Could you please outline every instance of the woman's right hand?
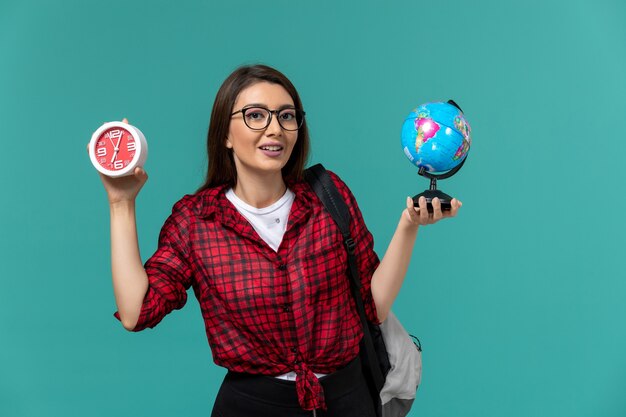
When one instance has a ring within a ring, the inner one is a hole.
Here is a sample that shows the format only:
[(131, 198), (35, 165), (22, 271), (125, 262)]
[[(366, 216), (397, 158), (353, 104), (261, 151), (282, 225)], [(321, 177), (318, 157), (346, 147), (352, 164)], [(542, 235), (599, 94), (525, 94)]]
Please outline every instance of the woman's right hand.
[(139, 192), (147, 180), (148, 176), (143, 168), (137, 167), (134, 171), (133, 175), (115, 178), (109, 177), (103, 174), (100, 174), (101, 179), (107, 193), (108, 200), (110, 205), (127, 202), (134, 202)]
[[(100, 177), (106, 191), (110, 206), (120, 203), (129, 202), (134, 202), (139, 192), (149, 177), (143, 168), (137, 167), (131, 175), (116, 178), (110, 177), (100, 173)], [(122, 121), (127, 124), (129, 122), (125, 117)], [(89, 145), (87, 145), (87, 149), (89, 149)]]

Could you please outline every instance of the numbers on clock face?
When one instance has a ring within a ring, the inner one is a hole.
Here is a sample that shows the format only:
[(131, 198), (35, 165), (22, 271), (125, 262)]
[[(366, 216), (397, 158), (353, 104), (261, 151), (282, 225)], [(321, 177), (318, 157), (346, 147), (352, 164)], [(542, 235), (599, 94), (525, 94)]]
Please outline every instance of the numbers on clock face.
[(134, 138), (130, 132), (125, 129), (118, 127), (113, 127), (103, 132), (96, 142), (95, 151), (98, 163), (104, 168), (113, 171), (121, 170), (129, 165), (135, 156), (137, 145)]

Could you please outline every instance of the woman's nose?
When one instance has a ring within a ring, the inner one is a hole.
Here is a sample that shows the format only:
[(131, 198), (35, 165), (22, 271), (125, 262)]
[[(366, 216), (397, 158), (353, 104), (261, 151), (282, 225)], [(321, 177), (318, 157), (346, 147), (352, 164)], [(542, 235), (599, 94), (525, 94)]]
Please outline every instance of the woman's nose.
[(278, 121), (278, 115), (275, 113), (273, 113), (266, 131), (267, 134), (282, 134), (282, 127), (281, 127), (279, 122)]

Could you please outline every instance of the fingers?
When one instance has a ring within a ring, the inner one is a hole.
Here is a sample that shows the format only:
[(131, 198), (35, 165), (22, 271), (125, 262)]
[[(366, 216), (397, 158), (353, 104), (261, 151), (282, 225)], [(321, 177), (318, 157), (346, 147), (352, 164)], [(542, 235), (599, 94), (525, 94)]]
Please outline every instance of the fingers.
[(458, 211), (461, 207), (462, 206), (462, 202), (454, 198), (451, 201), (451, 209), (447, 217), (454, 217), (456, 216)]
[(430, 223), (429, 219), (429, 215), (427, 207), (427, 203), (426, 198), (422, 196), (418, 199), (419, 210), (420, 224), (425, 225)]
[(439, 220), (443, 217), (443, 215), (441, 207), (441, 202), (439, 198), (436, 197), (432, 199), (431, 204), (433, 208), (433, 212), (431, 224)]
[(406, 203), (406, 207), (407, 209), (405, 211), (408, 217), (408, 220), (412, 222), (412, 223), (419, 224), (420, 218), (419, 220), (418, 209), (414, 207), (414, 203), (412, 198), (411, 197), (407, 197)]
[(459, 200), (453, 198), (450, 202), (451, 210), (442, 211), (442, 204), (440, 199), (436, 197), (431, 200), (432, 212), (428, 213), (428, 204), (425, 197), (421, 196), (418, 201), (418, 208), (414, 208), (413, 199), (407, 197), (407, 215), (410, 221), (422, 225), (426, 225), (435, 223), (444, 218), (453, 217), (457, 215), (459, 209), (461, 208), (462, 204)]
[(136, 167), (133, 172), (134, 176), (142, 183), (144, 183), (147, 181), (148, 177), (148, 176), (145, 170), (141, 167)]

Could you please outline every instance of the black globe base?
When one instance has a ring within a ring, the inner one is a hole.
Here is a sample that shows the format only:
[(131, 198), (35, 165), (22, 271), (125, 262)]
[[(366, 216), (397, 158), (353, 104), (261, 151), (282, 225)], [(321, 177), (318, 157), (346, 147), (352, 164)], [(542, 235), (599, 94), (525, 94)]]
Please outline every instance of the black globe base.
[(420, 207), (418, 202), (420, 197), (422, 196), (426, 197), (427, 209), (429, 213), (433, 213), (432, 201), (435, 197), (439, 198), (441, 203), (441, 207), (442, 211), (451, 211), (451, 201), (453, 198), (439, 190), (426, 190), (419, 194), (418, 194), (413, 197), (414, 207)]

